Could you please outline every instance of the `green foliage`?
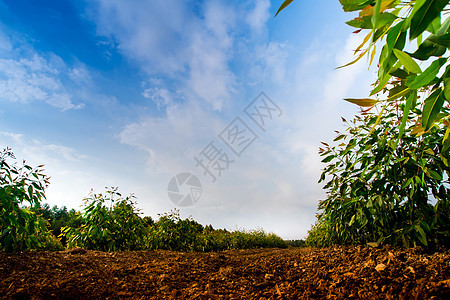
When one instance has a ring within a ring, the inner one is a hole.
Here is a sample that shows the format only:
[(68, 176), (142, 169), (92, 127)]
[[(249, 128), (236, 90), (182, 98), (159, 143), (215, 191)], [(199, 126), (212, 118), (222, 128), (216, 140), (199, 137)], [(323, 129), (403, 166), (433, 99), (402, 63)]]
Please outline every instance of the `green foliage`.
[[(230, 249), (244, 249), (266, 247), (287, 247), (286, 243), (279, 237), (274, 234), (267, 234), (260, 230), (247, 232), (243, 231), (237, 231), (229, 232), (222, 229), (214, 230), (211, 225), (205, 227), (190, 218), (182, 219), (177, 210), (160, 215), (158, 221), (154, 222), (151, 217), (140, 218), (136, 212), (130, 197), (123, 199), (116, 189), (107, 190), (106, 195), (92, 193), (86, 199), (86, 206), (82, 214), (76, 212), (70, 217), (66, 227), (62, 228), (62, 234), (67, 240), (68, 248), (81, 247), (91, 250), (109, 251), (128, 250), (160, 250), (183, 251), (216, 251)], [(106, 206), (106, 202), (111, 202), (110, 208)], [(69, 216), (73, 211), (69, 211)]]
[[(443, 151), (442, 141), (446, 131), (445, 126), (433, 126), (428, 132), (421, 132), (420, 136), (411, 134), (417, 127), (420, 111), (412, 110), (406, 118), (399, 113), (403, 110), (402, 104), (396, 101), (385, 103), (382, 115), (363, 113), (350, 122), (346, 134), (339, 134), (335, 141), (340, 145), (332, 146), (324, 143), (325, 147), (320, 150), (323, 161), (327, 165), (322, 174), (320, 181), (325, 181), (327, 176), (331, 177), (324, 187), (328, 191), (327, 199), (320, 202), (318, 221), (311, 230), (307, 239), (308, 245), (355, 244), (371, 242), (384, 243), (402, 243), (407, 247), (420, 244), (425, 246), (445, 243), (449, 239), (448, 206), (449, 197), (448, 178), (449, 166), (448, 162), (449, 151)], [(400, 123), (405, 120), (406, 127), (403, 131), (406, 135), (400, 134)], [(432, 205), (432, 199), (437, 203)]]
[(286, 242), (279, 237), (272, 233), (266, 233), (261, 229), (256, 229), (248, 232), (243, 230), (233, 231), (231, 234), (233, 238), (232, 240), (231, 249), (241, 249), (264, 248), (286, 248), (287, 246)]
[(178, 211), (175, 210), (168, 213), (160, 215), (159, 220), (150, 227), (150, 231), (146, 240), (146, 248), (154, 250), (156, 249), (160, 249), (176, 251), (191, 251), (196, 250), (197, 238), (198, 234), (202, 232), (203, 226), (191, 219), (181, 219)]
[(286, 240), (286, 245), (287, 243), (288, 247), (305, 247), (306, 245), (306, 244), (304, 240)]
[[(346, 0), (340, 0), (345, 11), (359, 11), (359, 16), (347, 23), (352, 26), (361, 29), (371, 29), (364, 41), (357, 49), (358, 56), (352, 63), (358, 60), (372, 49), (371, 58), (375, 55), (377, 42), (382, 44), (378, 65), (378, 78), (370, 95), (377, 95), (388, 94), (384, 101), (396, 100), (405, 103), (409, 96), (420, 92), (423, 96), (423, 101), (415, 102), (413, 108), (422, 109), (422, 119), (421, 124), (424, 131), (428, 131), (432, 126), (442, 124), (443, 120), (449, 117), (449, 112), (443, 109), (445, 101), (449, 101), (450, 91), (448, 84), (449, 68), (443, 69), (448, 61), (448, 56), (444, 56), (449, 45), (448, 40), (450, 25), (450, 17), (445, 18), (442, 12), (448, 4), (448, 0), (396, 1), (365, 1), (363, 6), (353, 6), (354, 1)], [(404, 50), (408, 34), (410, 42), (416, 41), (417, 49), (411, 53)], [(423, 72), (419, 65), (420, 61), (429, 61), (429, 66)], [(362, 24), (362, 19), (371, 17), (371, 22)], [(383, 15), (388, 15), (392, 18), (387, 22)], [(438, 118), (440, 113), (444, 115)], [(369, 41), (368, 47), (364, 48)], [(444, 142), (449, 137), (445, 137)]]
[[(34, 169), (30, 166), (24, 163), (20, 167), (9, 161), (15, 159), (14, 155), (11, 150), (7, 148), (0, 153), (0, 249), (7, 251), (16, 251), (28, 249), (57, 249), (62, 246), (48, 232), (45, 225), (45, 221), (33, 212), (32, 208), (38, 205), (45, 197), (44, 191), (48, 183), (48, 177), (43, 174), (42, 165)], [(20, 207), (26, 204), (29, 204), (30, 209)]]
[(217, 230), (205, 231), (199, 236), (199, 241), (197, 251), (201, 251), (205, 252), (212, 251), (231, 250), (242, 249), (265, 248), (287, 248), (287, 243), (275, 234), (271, 233), (265, 233), (262, 229), (247, 231), (243, 230), (229, 231), (222, 229)]
[(319, 213), (318, 218), (309, 231), (307, 237), (305, 241), (305, 245), (309, 247), (323, 247), (330, 246), (337, 243), (334, 238), (334, 229), (332, 224), (326, 223), (325, 216)]
[(143, 248), (143, 241), (148, 232), (147, 226), (143, 219), (139, 216), (134, 204), (132, 195), (124, 198), (117, 192), (117, 188), (112, 188), (107, 190), (105, 194), (95, 194), (93, 191), (85, 200), (85, 206), (82, 214), (73, 220), (73, 224), (69, 224), (61, 230), (66, 238), (69, 247), (83, 247), (87, 249), (105, 251), (130, 250), (138, 250)]
[(51, 208), (47, 203), (41, 205), (34, 206), (31, 210), (34, 212), (46, 221), (47, 221), (47, 227), (55, 237), (60, 237), (62, 245), (65, 246), (66, 244), (66, 240), (65, 236), (60, 233), (62, 233), (61, 229), (66, 226), (73, 224), (78, 217), (75, 210), (73, 209), (69, 211), (67, 209), (65, 206), (59, 208), (55, 205)]
[[(348, 134), (339, 135), (335, 140), (340, 145), (326, 147), (320, 151), (326, 166), (320, 180), (324, 181), (327, 176), (332, 176), (324, 187), (328, 192), (327, 199), (320, 202), (318, 220), (311, 230), (306, 242), (310, 245), (350, 244), (371, 242), (386, 243), (402, 243), (407, 247), (419, 244), (427, 246), (449, 243), (449, 197), (448, 192), (450, 132), (450, 111), (448, 107), (450, 100), (450, 70), (448, 52), (450, 31), (450, 18), (446, 12), (449, 0), (402, 1), (398, 0), (340, 0), (344, 11), (358, 12), (358, 16), (346, 24), (358, 29), (357, 34), (369, 30), (362, 43), (355, 51), (356, 59), (342, 67), (355, 63), (368, 54), (371, 65), (379, 45), (378, 77), (370, 94), (377, 98), (345, 99), (367, 109), (349, 125)], [(378, 114), (367, 114), (374, 106), (379, 108)]]
[[(261, 230), (247, 232), (241, 231), (229, 232), (225, 230), (215, 230), (210, 226), (205, 227), (191, 219), (181, 219), (177, 210), (160, 216), (156, 224), (151, 217), (140, 217), (133, 201), (134, 196), (122, 197), (116, 188), (110, 188), (103, 194), (90, 193), (85, 199), (85, 206), (82, 213), (73, 210), (67, 211), (67, 207), (60, 208), (46, 204), (41, 205), (41, 200), (45, 198), (44, 190), (48, 183), (48, 177), (42, 174), (41, 165), (36, 170), (27, 165), (20, 168), (8, 162), (8, 158), (14, 159), (12, 152), (7, 148), (0, 155), (0, 226), (1, 237), (0, 242), (1, 250), (14, 251), (27, 249), (62, 250), (63, 244), (69, 248), (82, 247), (91, 250), (109, 251), (132, 250), (148, 250), (163, 249), (177, 251), (215, 251), (229, 249), (238, 249), (262, 247), (286, 247), (285, 241), (273, 234), (266, 234)], [(20, 207), (25, 203), (30, 204), (29, 208)]]
[(198, 251), (202, 252), (217, 251), (233, 249), (272, 248), (276, 247), (281, 248), (287, 247), (287, 244), (279, 237), (274, 234), (267, 234), (262, 230), (255, 230), (247, 232), (242, 230), (230, 232), (226, 230), (222, 229), (215, 230), (211, 225), (205, 227), (190, 218), (186, 219), (181, 219), (177, 210), (161, 215), (159, 219), (150, 229), (150, 233), (147, 239), (147, 249), (161, 249), (177, 251)]

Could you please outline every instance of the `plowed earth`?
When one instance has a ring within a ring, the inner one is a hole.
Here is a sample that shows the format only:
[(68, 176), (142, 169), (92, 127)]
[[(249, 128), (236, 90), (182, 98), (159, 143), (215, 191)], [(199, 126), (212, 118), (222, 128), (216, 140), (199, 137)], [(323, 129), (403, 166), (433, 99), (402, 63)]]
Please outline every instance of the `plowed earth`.
[(427, 254), (420, 248), (413, 249), (354, 247), (332, 247), (323, 249), (304, 248), (247, 250), (206, 253), (188, 253), (164, 251), (147, 251), (107, 253), (80, 249), (57, 252), (0, 253), (0, 297), (8, 299), (118, 299), (122, 298), (145, 299), (291, 299), (353, 299), (450, 299), (450, 250)]

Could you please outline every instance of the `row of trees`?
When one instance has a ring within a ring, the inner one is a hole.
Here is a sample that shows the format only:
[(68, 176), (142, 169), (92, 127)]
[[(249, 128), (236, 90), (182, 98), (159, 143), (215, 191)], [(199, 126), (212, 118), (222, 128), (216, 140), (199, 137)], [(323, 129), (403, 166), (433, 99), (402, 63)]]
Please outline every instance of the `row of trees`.
[(290, 244), (274, 234), (267, 234), (262, 230), (246, 231), (240, 230), (234, 231), (216, 230), (210, 225), (205, 227), (191, 219), (181, 219), (177, 210), (160, 216), (156, 223), (150, 217), (141, 217), (133, 196), (122, 197), (117, 188), (108, 188), (104, 194), (90, 193), (81, 212), (50, 206), (41, 202), (45, 199), (44, 189), (48, 186), (48, 177), (43, 174), (42, 166), (33, 168), (26, 164), (18, 166), (10, 149), (5, 149), (0, 154), (0, 250), (17, 251), (28, 249), (61, 250), (68, 248), (80, 247), (92, 250), (109, 251), (132, 250), (150, 250), (161, 249), (183, 251), (216, 251), (230, 249), (244, 249), (266, 247), (286, 247)]

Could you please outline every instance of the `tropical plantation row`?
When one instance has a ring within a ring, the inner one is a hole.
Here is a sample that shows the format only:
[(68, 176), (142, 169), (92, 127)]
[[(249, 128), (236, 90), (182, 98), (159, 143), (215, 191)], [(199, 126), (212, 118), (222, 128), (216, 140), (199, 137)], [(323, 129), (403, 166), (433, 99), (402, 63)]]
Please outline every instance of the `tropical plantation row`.
[(139, 250), (151, 250), (162, 249), (178, 251), (215, 251), (231, 249), (245, 249), (267, 247), (285, 248), (289, 245), (300, 245), (302, 241), (285, 241), (273, 233), (265, 233), (262, 229), (249, 231), (241, 230), (230, 231), (223, 229), (216, 230), (210, 225), (204, 226), (190, 218), (182, 219), (176, 210), (160, 215), (156, 222), (150, 217), (141, 217), (133, 196), (122, 197), (117, 188), (109, 188), (102, 194), (90, 193), (81, 212), (72, 209), (68, 211), (66, 207), (56, 207), (50, 208), (48, 204), (42, 202), (45, 198), (44, 190), (48, 184), (49, 178), (42, 173), (42, 166), (33, 168), (26, 164), (18, 167), (17, 162), (10, 162), (16, 158), (9, 148), (0, 153), (0, 222), (1, 228), (0, 249), (6, 251), (19, 251), (27, 249), (56, 250), (80, 247), (86, 249), (104, 251)]

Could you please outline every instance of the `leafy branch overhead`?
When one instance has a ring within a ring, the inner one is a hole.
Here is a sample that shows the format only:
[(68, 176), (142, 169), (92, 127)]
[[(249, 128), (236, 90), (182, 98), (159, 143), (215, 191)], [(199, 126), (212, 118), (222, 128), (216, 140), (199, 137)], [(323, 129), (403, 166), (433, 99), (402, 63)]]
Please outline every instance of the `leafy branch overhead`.
[(422, 119), (420, 124), (424, 131), (428, 131), (435, 123), (448, 118), (448, 114), (440, 115), (441, 110), (445, 103), (450, 100), (450, 96), (448, 56), (445, 56), (449, 43), (450, 18), (445, 11), (449, 0), (429, 0), (407, 1), (392, 0), (384, 1), (357, 1), (339, 0), (345, 11), (359, 11), (359, 15), (346, 23), (356, 28), (358, 33), (365, 29), (371, 30), (358, 48), (356, 59), (351, 64), (357, 61), (366, 54), (368, 49), (372, 49), (371, 58), (375, 55), (376, 43), (382, 43), (383, 47), (379, 55), (377, 80), (371, 93), (372, 96), (382, 93), (388, 93), (384, 98), (385, 102), (394, 101), (405, 101), (413, 94), (419, 93), (420, 98), (425, 100), (416, 102), (414, 108), (422, 109)]
[[(355, 51), (355, 59), (342, 67), (348, 66), (357, 62), (366, 55), (370, 55), (370, 62), (374, 59), (377, 50), (376, 43), (382, 44), (378, 65), (378, 77), (370, 96), (388, 93), (382, 100), (391, 101), (406, 101), (411, 94), (421, 93), (424, 100), (416, 102), (416, 107), (423, 110), (421, 125), (426, 132), (437, 122), (448, 118), (448, 114), (442, 117), (439, 113), (444, 104), (450, 100), (450, 68), (448, 64), (448, 56), (445, 55), (450, 45), (450, 16), (448, 16), (448, 0), (418, 0), (414, 1), (386, 0), (339, 0), (345, 12), (358, 12), (358, 16), (345, 23), (357, 29), (354, 33), (360, 33), (364, 30), (369, 30), (362, 43)], [(366, 107), (370, 100), (365, 98), (360, 101), (352, 98), (352, 103)], [(279, 9), (277, 14), (294, 1), (285, 0)], [(372, 98), (373, 105), (381, 102)]]

